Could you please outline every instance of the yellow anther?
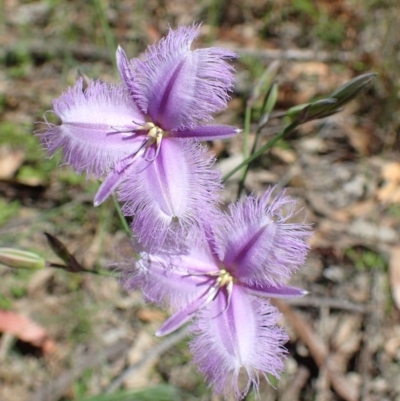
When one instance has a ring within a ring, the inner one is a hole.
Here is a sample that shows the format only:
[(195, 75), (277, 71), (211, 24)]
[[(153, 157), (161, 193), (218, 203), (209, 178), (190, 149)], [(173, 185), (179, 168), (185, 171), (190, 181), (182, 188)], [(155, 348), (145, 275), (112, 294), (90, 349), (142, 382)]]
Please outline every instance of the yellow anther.
[(234, 279), (230, 273), (224, 269), (221, 269), (218, 273), (217, 283), (220, 288), (231, 284), (232, 282), (233, 284)]
[(147, 136), (151, 138), (151, 144), (155, 143), (156, 142), (158, 146), (161, 143), (163, 135), (164, 135), (164, 131), (160, 128), (151, 123), (152, 125), (147, 135)]

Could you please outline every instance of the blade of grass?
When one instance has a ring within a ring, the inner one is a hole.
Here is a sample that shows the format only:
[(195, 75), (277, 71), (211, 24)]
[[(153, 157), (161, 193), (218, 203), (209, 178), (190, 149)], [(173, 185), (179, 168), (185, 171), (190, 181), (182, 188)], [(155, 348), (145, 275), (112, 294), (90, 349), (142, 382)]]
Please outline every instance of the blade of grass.
[[(254, 142), (251, 150), (250, 155), (254, 154), (257, 148), (259, 137), (263, 128), (264, 128), (268, 121), (271, 113), (276, 104), (278, 93), (278, 85), (275, 81), (270, 87), (265, 97), (264, 104), (262, 110), (262, 114), (260, 119), (258, 123), (258, 126)], [(244, 172), (239, 184), (237, 196), (238, 200), (244, 188), (244, 183), (248, 172), (250, 167), (250, 162), (244, 170)], [(250, 127), (250, 119), (247, 126)]]
[(115, 195), (113, 193), (112, 197), (115, 208), (118, 216), (121, 222), (122, 226), (124, 230), (128, 235), (130, 238), (132, 235), (132, 233), (128, 223), (125, 218), (121, 210), (121, 208), (117, 200)]
[(112, 32), (109, 25), (106, 13), (106, 8), (103, 0), (93, 0), (94, 6), (98, 15), (104, 35), (105, 40), (108, 51), (110, 55), (110, 59), (113, 65), (115, 70), (117, 70), (116, 59), (115, 60), (116, 43)]

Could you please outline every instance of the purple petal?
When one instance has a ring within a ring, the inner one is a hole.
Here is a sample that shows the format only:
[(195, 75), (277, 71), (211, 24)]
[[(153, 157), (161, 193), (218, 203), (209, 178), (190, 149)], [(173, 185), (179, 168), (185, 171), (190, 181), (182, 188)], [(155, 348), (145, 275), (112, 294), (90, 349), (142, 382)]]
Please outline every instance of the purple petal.
[(190, 128), (183, 130), (173, 131), (169, 132), (170, 136), (178, 138), (195, 138), (201, 141), (205, 141), (217, 139), (223, 139), (228, 138), (241, 132), (241, 130), (231, 126), (223, 125), (208, 125), (204, 126), (198, 126), (194, 128), (190, 129)]
[(97, 207), (107, 199), (118, 186), (125, 178), (127, 173), (127, 166), (126, 168), (116, 169), (110, 172), (102, 183), (97, 192), (94, 199), (94, 206)]
[(263, 297), (274, 298), (292, 298), (301, 297), (309, 293), (307, 291), (298, 287), (288, 286), (284, 285), (275, 287), (276, 286), (262, 285), (246, 285), (245, 287), (250, 294)]
[(127, 91), (124, 87), (104, 83), (99, 81), (91, 82), (87, 89), (83, 92), (83, 82), (80, 78), (74, 87), (70, 88), (53, 103), (55, 112), (62, 122), (60, 126), (49, 125), (49, 129), (41, 135), (41, 141), (49, 153), (53, 154), (58, 148), (62, 148), (65, 162), (72, 165), (79, 172), (85, 171), (100, 176), (107, 172), (114, 164), (128, 155), (134, 153), (140, 145), (141, 140), (133, 135), (132, 130), (139, 128), (134, 122), (144, 122), (143, 117), (133, 103)]
[(295, 201), (282, 193), (272, 199), (273, 189), (269, 189), (259, 200), (250, 197), (244, 202), (231, 206), (231, 212), (224, 225), (221, 235), (221, 246), (225, 252), (224, 263), (235, 277), (247, 284), (258, 284), (274, 286), (279, 286), (292, 275), (293, 271), (304, 263), (309, 247), (306, 240), (311, 236), (310, 225), (298, 223), (287, 223), (286, 221), (295, 214)]
[(143, 112), (149, 115), (155, 124), (166, 130), (195, 126), (202, 120), (208, 121), (212, 120), (211, 114), (225, 108), (229, 97), (227, 92), (233, 88), (233, 68), (223, 60), (237, 57), (234, 53), (226, 49), (212, 48), (191, 51), (190, 47), (192, 42), (199, 33), (199, 25), (191, 27), (181, 27), (174, 31), (170, 30), (169, 34), (156, 45), (150, 47), (141, 60), (135, 59), (131, 61), (134, 67), (135, 79), (130, 85), (130, 91)]
[(157, 253), (149, 253), (143, 250), (137, 243), (134, 251), (139, 253), (140, 259), (136, 261), (130, 260), (122, 264), (121, 275), (121, 280), (124, 287), (130, 291), (137, 289), (141, 289), (146, 300), (161, 305), (166, 306), (173, 310), (179, 310), (183, 309), (194, 300), (198, 298), (210, 288), (210, 283), (212, 279), (203, 275), (218, 270), (218, 267), (212, 256), (201, 248), (191, 245), (189, 249), (168, 247), (167, 246)]
[(161, 150), (157, 158), (150, 163), (142, 159), (135, 162), (136, 168), (132, 172), (125, 183), (121, 185), (119, 194), (120, 200), (126, 202), (122, 211), (127, 215), (135, 215), (132, 227), (139, 241), (148, 246), (161, 247), (164, 241), (168, 236), (181, 242), (186, 236), (189, 229), (194, 226), (199, 226), (201, 217), (212, 219), (216, 213), (215, 204), (218, 200), (216, 192), (220, 189), (220, 172), (212, 168), (215, 160), (207, 155), (207, 149), (196, 143), (186, 140), (167, 138), (161, 143)]
[[(264, 300), (248, 295), (245, 289), (234, 285), (230, 306), (225, 312), (221, 313), (224, 309), (226, 300), (221, 291), (216, 300), (203, 309), (198, 320), (194, 325), (193, 331), (195, 337), (191, 344), (191, 349), (194, 355), (194, 360), (205, 375), (208, 382), (215, 386), (215, 393), (228, 393), (233, 390), (237, 398), (245, 396), (252, 383), (256, 392), (259, 384), (259, 370), (264, 376), (268, 373), (278, 377), (284, 366), (282, 360), (285, 353), (283, 345), (287, 340), (287, 335), (275, 325), (279, 315), (274, 307)], [(247, 373), (248, 379), (246, 384), (241, 388), (238, 382), (239, 374), (242, 369)]]
[(195, 313), (199, 311), (205, 304), (207, 300), (206, 296), (200, 296), (199, 298), (195, 299), (196, 300), (185, 307), (185, 308), (177, 312), (164, 322), (163, 324), (155, 334), (157, 336), (164, 336), (169, 334), (178, 329), (183, 325), (193, 318)]
[(123, 49), (119, 46), (116, 52), (116, 57), (117, 65), (121, 78), (122, 81), (129, 90), (129, 85), (133, 83), (134, 79), (133, 67), (127, 57)]

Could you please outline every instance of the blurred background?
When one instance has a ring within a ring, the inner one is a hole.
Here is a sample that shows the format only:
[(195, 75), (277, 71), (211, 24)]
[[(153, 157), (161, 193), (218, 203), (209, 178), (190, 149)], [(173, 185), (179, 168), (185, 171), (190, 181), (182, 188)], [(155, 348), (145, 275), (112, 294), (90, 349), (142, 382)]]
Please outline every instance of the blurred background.
[[(193, 47), (221, 46), (237, 51), (235, 88), (228, 109), (216, 117), (217, 122), (243, 127), (248, 97), (264, 70), (277, 59), (280, 63), (276, 79), (280, 89), (275, 112), (259, 137), (261, 145), (280, 131), (286, 123), (281, 111), (326, 95), (354, 76), (373, 71), (379, 74), (371, 89), (334, 116), (304, 124), (250, 166), (244, 191), (259, 193), (270, 185), (289, 186), (289, 193), (298, 199), (305, 220), (315, 226), (312, 249), (305, 267), (291, 281), (311, 293), (301, 300), (278, 304), (283, 314), (281, 323), (289, 332), (287, 367), (280, 381), (261, 382), (260, 400), (281, 401), (400, 400), (400, 253), (399, 237), (400, 219), (400, 35), (400, 3), (396, 0), (195, 0), (35, 1), (1, 0), (0, 17), (0, 247), (10, 247), (36, 252), (48, 261), (60, 263), (44, 236), (45, 231), (59, 239), (87, 270), (106, 269), (110, 263), (132, 252), (111, 199), (95, 209), (92, 204), (98, 181), (75, 174), (70, 167), (60, 167), (60, 154), (48, 160), (33, 133), (54, 99), (75, 82), (79, 71), (89, 77), (119, 82), (114, 56), (118, 43), (130, 57), (135, 57), (168, 32), (168, 28), (202, 22), (201, 34)], [(142, 302), (141, 293), (123, 293), (116, 278), (47, 268), (36, 271), (10, 268), (0, 265), (0, 401), (213, 400), (223, 400), (208, 388), (192, 362), (184, 334), (162, 340), (152, 335), (167, 316), (163, 311)], [(221, 168), (225, 174), (243, 159), (243, 135), (228, 141), (207, 144), (218, 155)], [(239, 176), (233, 176), (227, 183), (222, 199), (226, 204), (236, 199)], [(250, 119), (249, 144), (254, 140), (261, 108), (255, 103)]]

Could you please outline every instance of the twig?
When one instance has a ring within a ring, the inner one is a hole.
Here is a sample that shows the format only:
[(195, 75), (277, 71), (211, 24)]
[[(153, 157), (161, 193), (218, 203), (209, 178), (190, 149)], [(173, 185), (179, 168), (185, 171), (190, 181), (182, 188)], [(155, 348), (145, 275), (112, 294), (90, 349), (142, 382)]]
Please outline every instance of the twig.
[(280, 400), (283, 401), (292, 401), (300, 399), (300, 394), (310, 376), (310, 372), (307, 368), (303, 366), (299, 366), (299, 367), (295, 376), (290, 382), (290, 385), (287, 386), (285, 390), (281, 395)]
[[(24, 50), (34, 58), (39, 59), (44, 59), (63, 58), (66, 56), (70, 56), (75, 59), (89, 61), (102, 61), (106, 63), (111, 63), (110, 56), (107, 49), (83, 43), (80, 43), (79, 46), (71, 45), (57, 41), (34, 41), (24, 46)], [(12, 55), (18, 52), (21, 46), (20, 42), (4, 47), (0, 54), (3, 57)]]
[(279, 299), (273, 299), (272, 302), (285, 316), (296, 331), (301, 340), (305, 343), (317, 365), (325, 368), (332, 386), (338, 395), (347, 401), (358, 401), (358, 395), (354, 389), (347, 380), (345, 376), (336, 371), (330, 366), (329, 359), (329, 353), (326, 346), (314, 332), (306, 321), (287, 304)]
[(184, 329), (177, 332), (170, 336), (165, 340), (157, 346), (155, 347), (153, 351), (146, 354), (142, 359), (126, 368), (106, 389), (103, 393), (111, 393), (118, 389), (121, 386), (125, 379), (135, 371), (138, 370), (150, 361), (154, 359), (165, 352), (173, 346), (184, 339), (188, 334), (188, 329)]
[(338, 62), (343, 63), (352, 62), (360, 59), (360, 55), (353, 52), (348, 52), (344, 51), (336, 52), (318, 51), (298, 49), (289, 49), (285, 50), (277, 49), (258, 49), (234, 48), (234, 51), (241, 56), (246, 55), (268, 60), (280, 60), (280, 59), (304, 62), (312, 61), (331, 62)]
[(112, 362), (122, 357), (129, 347), (129, 343), (126, 341), (119, 341), (108, 347), (107, 347), (104, 353), (100, 353), (97, 351), (91, 351), (83, 355), (70, 370), (66, 371), (50, 383), (44, 386), (34, 393), (28, 401), (58, 401), (65, 393), (74, 381), (82, 375), (84, 371), (95, 366), (100, 364), (104, 361)]
[(292, 305), (304, 307), (308, 307), (310, 306), (318, 308), (323, 307), (329, 307), (329, 308), (342, 310), (361, 313), (364, 314), (368, 312), (369, 308), (366, 306), (355, 303), (345, 300), (336, 299), (323, 297), (309, 296), (301, 298), (295, 298), (286, 300), (286, 302)]
[(379, 316), (383, 313), (382, 309), (382, 280), (379, 278), (380, 272), (374, 271), (371, 282), (370, 295), (370, 301), (373, 306), (371, 309), (371, 313), (366, 316), (365, 323), (363, 347), (360, 353), (360, 366), (362, 383), (361, 384), (361, 400), (369, 400), (369, 385), (371, 381), (371, 371), (372, 367), (371, 364), (373, 351), (371, 343), (376, 333), (376, 327), (382, 327), (382, 322)]
[[(361, 55), (355, 52), (350, 52), (342, 51), (336, 52), (318, 51), (299, 49), (289, 49), (285, 50), (277, 49), (249, 49), (231, 46), (225, 42), (225, 47), (230, 47), (241, 56), (251, 56), (266, 60), (290, 60), (302, 62), (314, 61), (347, 63), (361, 59)], [(84, 59), (88, 61), (103, 61), (108, 63), (112, 62), (108, 49), (83, 43), (78, 46), (74, 45), (70, 45), (54, 40), (49, 40), (44, 43), (40, 41), (32, 41), (24, 47), (27, 52), (36, 58), (47, 58), (62, 57), (69, 55), (76, 59)], [(1, 56), (13, 54), (20, 48), (21, 43), (15, 43), (4, 47)]]

